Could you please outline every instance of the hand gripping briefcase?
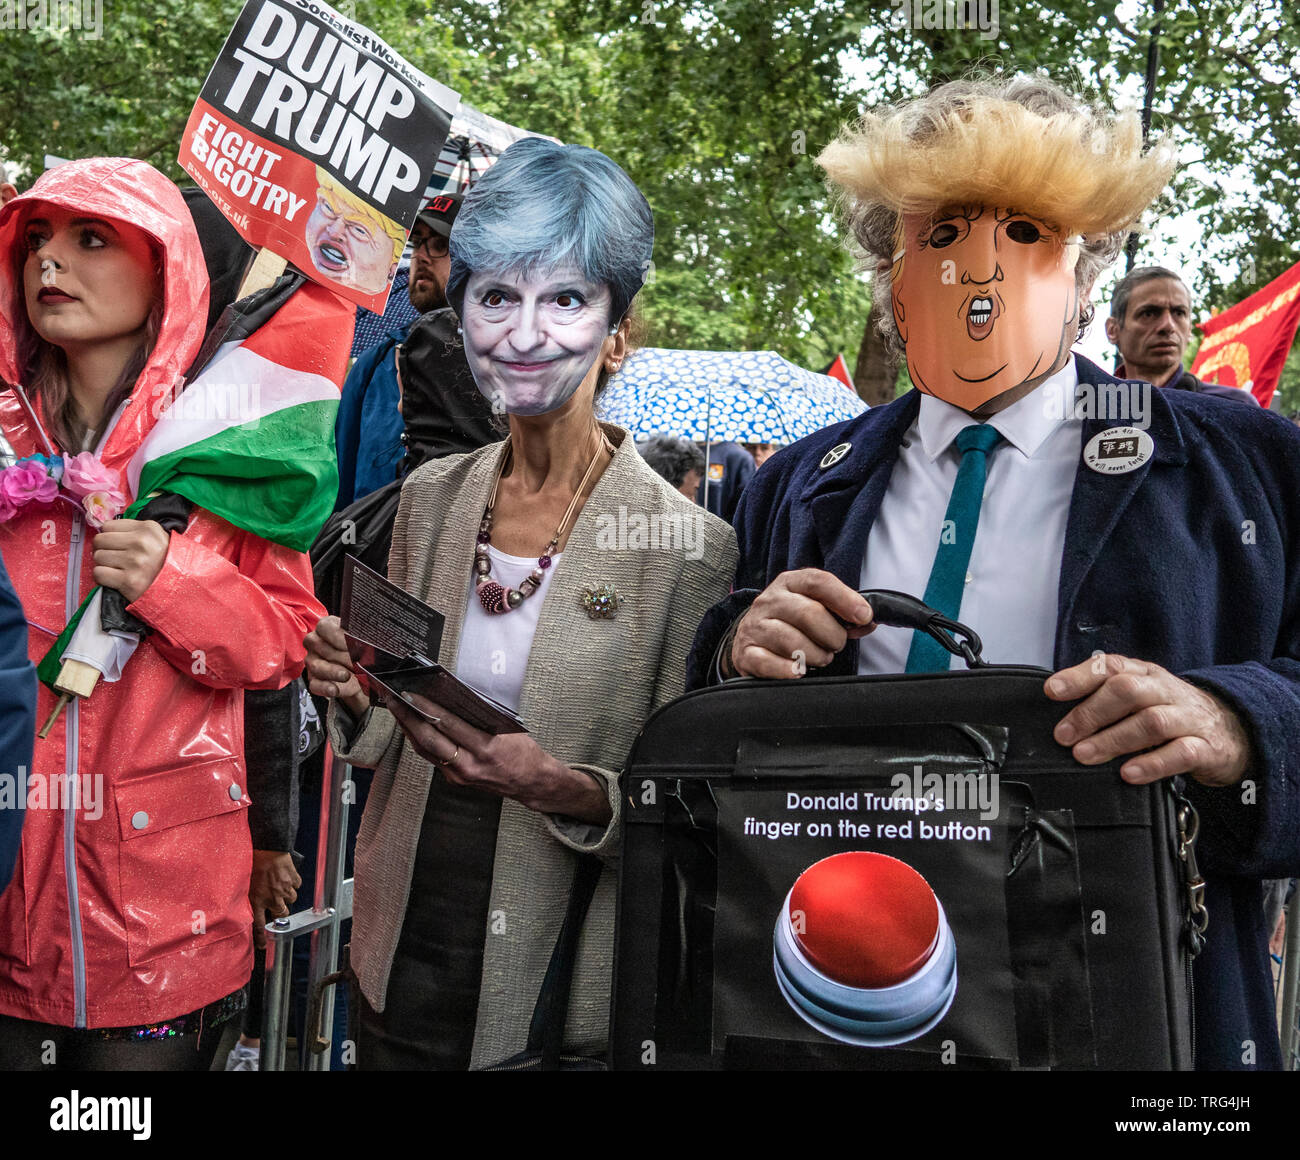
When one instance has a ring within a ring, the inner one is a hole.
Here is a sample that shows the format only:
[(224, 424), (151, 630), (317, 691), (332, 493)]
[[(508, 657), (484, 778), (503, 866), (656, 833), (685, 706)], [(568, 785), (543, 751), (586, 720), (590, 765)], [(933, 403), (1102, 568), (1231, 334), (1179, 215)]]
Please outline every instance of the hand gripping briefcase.
[(1042, 668), (984, 665), (976, 634), (902, 593), (867, 592), (878, 622), (921, 628), (968, 661), (968, 671), (937, 674), (734, 682), (684, 695), (654, 714), (637, 739), (624, 778), (626, 822), (618, 899), (611, 1046), (613, 1068), (780, 1069), (1187, 1069), (1194, 1058), (1190, 966), (1206, 923), (1194, 853), (1196, 815), (1173, 779), (1144, 787), (1123, 783), (1118, 766), (1081, 767), (1051, 734), (1069, 708), (1044, 696)]

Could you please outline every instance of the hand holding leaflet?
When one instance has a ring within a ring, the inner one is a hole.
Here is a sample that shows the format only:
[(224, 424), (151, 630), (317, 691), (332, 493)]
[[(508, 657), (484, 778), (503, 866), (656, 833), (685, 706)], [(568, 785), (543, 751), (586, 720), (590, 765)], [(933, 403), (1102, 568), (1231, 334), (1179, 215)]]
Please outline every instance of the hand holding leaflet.
[(445, 619), (441, 613), (398, 587), (350, 556), (344, 573), (340, 620), (358, 681), (370, 695), (372, 704), (385, 705), (396, 699), (431, 724), (438, 724), (410, 698), (411, 693), (446, 707), (471, 726), (491, 734), (528, 732), (517, 716), (506, 707), (467, 684), (430, 657), (437, 655)]

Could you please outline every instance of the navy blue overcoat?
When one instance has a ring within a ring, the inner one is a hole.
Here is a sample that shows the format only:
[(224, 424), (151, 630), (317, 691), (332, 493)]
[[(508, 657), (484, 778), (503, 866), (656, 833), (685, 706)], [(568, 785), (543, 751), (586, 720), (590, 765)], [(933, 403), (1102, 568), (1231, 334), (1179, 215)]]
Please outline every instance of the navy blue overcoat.
[[(1300, 430), (1274, 413), (1191, 392), (1152, 390), (1148, 431), (1155, 448), (1151, 460), (1127, 474), (1102, 475), (1082, 465), (1083, 444), (1115, 421), (1085, 418), (1061, 564), (1054, 662), (1057, 669), (1078, 664), (1098, 649), (1150, 661), (1217, 695), (1236, 710), (1251, 737), (1255, 756), (1248, 789), (1187, 786), (1202, 819), (1199, 849), (1210, 919), (1207, 943), (1194, 968), (1199, 1068), (1281, 1067), (1259, 879), (1300, 874)], [(715, 652), (726, 629), (764, 587), (784, 570), (825, 568), (856, 590), (870, 528), (883, 499), (902, 439), (919, 412), (920, 394), (916, 391), (819, 432), (773, 455), (746, 488), (734, 520), (741, 552), (734, 592), (708, 612), (695, 637), (688, 674), (690, 688), (712, 681)], [(1095, 388), (1119, 382), (1083, 358), (1077, 358), (1079, 383)], [(821, 674), (856, 672), (858, 642), (852, 641)], [(828, 451), (847, 442), (850, 451), (830, 467), (819, 466)], [(918, 529), (918, 550), (934, 555), (930, 532)]]

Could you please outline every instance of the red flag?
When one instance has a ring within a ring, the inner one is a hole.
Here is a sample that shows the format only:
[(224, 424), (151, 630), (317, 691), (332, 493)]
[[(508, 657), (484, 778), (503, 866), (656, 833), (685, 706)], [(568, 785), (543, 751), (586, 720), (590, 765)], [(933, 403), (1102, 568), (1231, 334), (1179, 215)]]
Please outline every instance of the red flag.
[(1190, 372), (1202, 380), (1249, 389), (1263, 407), (1268, 408), (1300, 321), (1300, 267), (1299, 263), (1246, 299), (1200, 325), (1204, 338)]
[(822, 373), (840, 381), (850, 389), (855, 389), (852, 377), (842, 354), (837, 354), (834, 360)]

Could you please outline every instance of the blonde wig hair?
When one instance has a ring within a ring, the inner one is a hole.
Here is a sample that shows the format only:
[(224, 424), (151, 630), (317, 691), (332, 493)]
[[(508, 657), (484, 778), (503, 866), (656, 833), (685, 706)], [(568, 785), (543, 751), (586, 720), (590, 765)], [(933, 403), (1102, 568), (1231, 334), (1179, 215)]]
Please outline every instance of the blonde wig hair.
[[(1068, 236), (1083, 236), (1075, 276), (1082, 301), (1100, 272), (1114, 261), (1141, 215), (1161, 192), (1176, 165), (1172, 149), (1160, 142), (1145, 151), (1137, 114), (1115, 114), (1089, 107), (1046, 78), (1020, 75), (1002, 80), (967, 79), (940, 85), (919, 98), (869, 113), (824, 149), (816, 160), (826, 172), (866, 266), (892, 260), (903, 214), (934, 212), (958, 204), (1009, 208), (1041, 219)], [(890, 310), (880, 310), (882, 332), (894, 354), (901, 353)], [(887, 301), (890, 290), (890, 271), (876, 273), (876, 301)], [(1092, 317), (1090, 306), (1080, 328)]]

